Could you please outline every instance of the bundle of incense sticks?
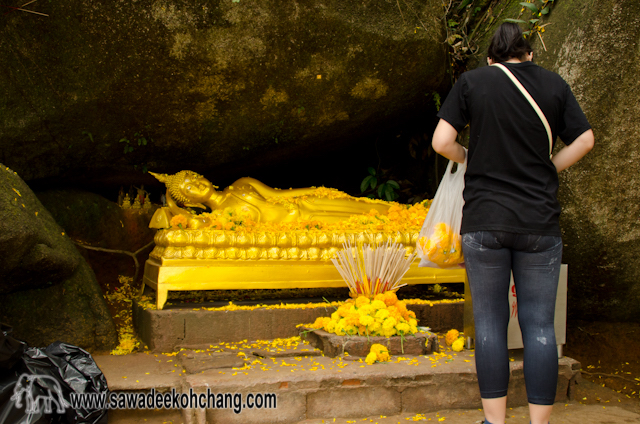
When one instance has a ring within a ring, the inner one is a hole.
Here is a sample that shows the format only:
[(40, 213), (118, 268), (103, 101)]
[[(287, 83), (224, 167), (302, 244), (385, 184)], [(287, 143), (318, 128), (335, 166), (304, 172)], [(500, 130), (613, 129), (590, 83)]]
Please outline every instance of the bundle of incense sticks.
[(352, 296), (364, 295), (371, 297), (390, 290), (395, 290), (407, 284), (399, 284), (402, 278), (409, 268), (416, 256), (416, 252), (407, 257), (405, 247), (395, 242), (391, 245), (389, 240), (385, 244), (371, 246), (367, 244), (352, 246), (351, 241), (346, 241), (343, 245), (343, 250), (338, 252), (332, 262), (337, 269), (348, 286)]

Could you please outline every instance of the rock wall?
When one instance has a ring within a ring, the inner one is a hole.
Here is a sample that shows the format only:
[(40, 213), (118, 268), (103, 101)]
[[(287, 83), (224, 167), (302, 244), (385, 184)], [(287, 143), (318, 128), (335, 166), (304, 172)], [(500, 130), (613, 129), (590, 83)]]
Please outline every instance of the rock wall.
[(106, 350), (117, 346), (117, 334), (100, 287), (92, 270), (76, 249), (63, 228), (59, 226), (25, 183), (12, 169), (0, 164), (0, 320), (12, 326), (16, 338), (26, 341), (31, 346), (43, 347), (58, 340), (92, 350)]
[(298, 155), (308, 155), (351, 142), (421, 112), (413, 106), (435, 90), (446, 89), (446, 53), (440, 1), (433, 0), (398, 7), (397, 2), (318, 0), (301, 2), (294, 0), (220, 1), (144, 0), (133, 2), (101, 2), (74, 0), (62, 2), (41, 2), (30, 6), (49, 17), (16, 11), (7, 14), (0, 28), (0, 93), (0, 158), (28, 181), (56, 177), (100, 179), (122, 176), (129, 183), (136, 183), (145, 168), (162, 172), (192, 169), (216, 179), (225, 169), (235, 177), (254, 175), (254, 168)]
[(569, 315), (578, 318), (620, 321), (640, 321), (640, 118), (640, 2), (632, 0), (606, 0), (588, 4), (577, 0), (562, 0), (556, 2), (547, 22), (551, 23), (544, 34), (546, 53), (538, 39), (535, 45), (534, 59), (542, 66), (559, 73), (570, 85), (592, 126), (596, 140), (594, 149), (576, 165), (560, 175), (561, 182), (559, 196), (563, 208), (561, 220), (565, 243), (563, 261), (569, 264)]

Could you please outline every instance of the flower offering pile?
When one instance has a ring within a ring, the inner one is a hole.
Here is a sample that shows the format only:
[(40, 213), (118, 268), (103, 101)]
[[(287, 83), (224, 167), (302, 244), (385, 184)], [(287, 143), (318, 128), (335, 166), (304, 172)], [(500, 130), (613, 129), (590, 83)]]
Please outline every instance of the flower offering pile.
[(389, 337), (397, 335), (403, 336), (417, 333), (417, 321), (415, 313), (407, 309), (406, 304), (398, 299), (394, 291), (388, 291), (384, 293), (377, 293), (372, 299), (365, 295), (361, 295), (354, 299), (349, 299), (328, 317), (320, 317), (308, 327), (315, 329), (321, 329), (327, 332), (339, 335), (380, 336)]
[(461, 239), (460, 235), (453, 232), (450, 226), (445, 223), (441, 222), (436, 224), (429, 236), (420, 237), (418, 241), (418, 247), (421, 251), (421, 257), (443, 268), (446, 268), (458, 265), (464, 262), (461, 244)]
[[(388, 212), (384, 214), (372, 209), (369, 213), (354, 215), (340, 222), (327, 222), (320, 220), (301, 220), (290, 222), (257, 222), (253, 220), (248, 212), (241, 207), (235, 208), (226, 208), (199, 215), (210, 219), (210, 224), (207, 228), (214, 230), (223, 230), (237, 232), (250, 232), (315, 231), (333, 232), (338, 231), (365, 231), (395, 233), (399, 231), (406, 232), (419, 232), (429, 210), (430, 200), (425, 201), (411, 205), (400, 204), (395, 202), (384, 202), (379, 199), (378, 203), (391, 203)], [(176, 215), (171, 220), (170, 224), (172, 228), (190, 229), (188, 221), (184, 216)], [(277, 203), (288, 202), (294, 203), (300, 201), (298, 197), (277, 199)], [(316, 191), (323, 190), (327, 191), (332, 189), (320, 188)], [(330, 198), (334, 197), (324, 196)]]

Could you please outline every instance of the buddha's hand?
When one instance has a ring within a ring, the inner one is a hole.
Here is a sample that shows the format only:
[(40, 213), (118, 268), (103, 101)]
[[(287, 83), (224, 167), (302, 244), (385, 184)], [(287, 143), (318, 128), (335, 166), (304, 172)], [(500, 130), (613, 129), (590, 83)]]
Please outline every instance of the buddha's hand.
[(198, 229), (206, 227), (211, 225), (211, 220), (208, 218), (197, 216), (188, 219), (188, 228), (193, 229)]

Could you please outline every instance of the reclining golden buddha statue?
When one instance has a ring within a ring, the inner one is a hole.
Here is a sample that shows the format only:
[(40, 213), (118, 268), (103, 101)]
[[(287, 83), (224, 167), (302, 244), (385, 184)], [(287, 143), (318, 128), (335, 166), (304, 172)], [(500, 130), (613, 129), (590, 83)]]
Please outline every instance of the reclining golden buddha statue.
[[(173, 175), (150, 173), (167, 186), (166, 199), (168, 205), (156, 211), (149, 226), (158, 229), (154, 239), (156, 245), (145, 264), (144, 283), (157, 290), (156, 307), (162, 309), (167, 299), (168, 291), (228, 289), (265, 289), (331, 287), (344, 287), (344, 282), (330, 260), (345, 242), (378, 244), (392, 241), (404, 245), (408, 255), (414, 251), (420, 229), (428, 210), (428, 202), (407, 205), (366, 198), (357, 198), (335, 189), (320, 187), (281, 189), (272, 188), (253, 178), (241, 178), (222, 191), (199, 173), (184, 170)], [(464, 281), (463, 273), (421, 268), (414, 263), (403, 279), (407, 284)]]
[(182, 215), (186, 220), (185, 229), (199, 229), (211, 227), (216, 230), (214, 213), (194, 213), (193, 208), (214, 211), (231, 210), (255, 222), (290, 222), (308, 220), (316, 220), (326, 222), (335, 222), (347, 219), (351, 216), (367, 213), (373, 210), (384, 215), (392, 204), (379, 200), (353, 197), (335, 189), (319, 188), (274, 189), (253, 178), (248, 177), (240, 178), (228, 187), (221, 191), (203, 176), (192, 171), (184, 170), (173, 175), (150, 173), (167, 186), (167, 206), (157, 210), (150, 223), (151, 228), (169, 228), (173, 217)]

